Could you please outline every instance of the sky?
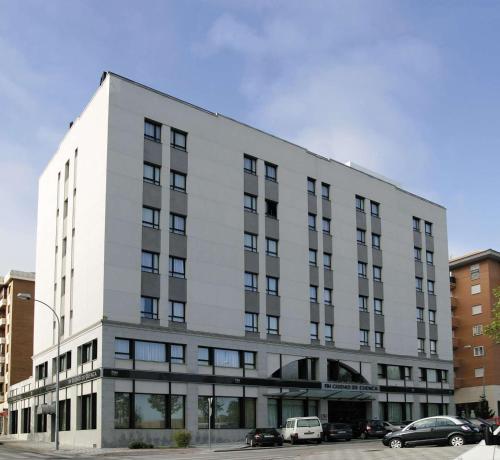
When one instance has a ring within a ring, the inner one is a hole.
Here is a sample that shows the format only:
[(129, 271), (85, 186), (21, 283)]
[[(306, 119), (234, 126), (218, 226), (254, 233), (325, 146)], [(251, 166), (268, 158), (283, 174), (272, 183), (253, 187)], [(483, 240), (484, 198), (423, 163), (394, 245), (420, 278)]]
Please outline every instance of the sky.
[(38, 177), (55, 151), (71, 120), (78, 116), (97, 88), (102, 71), (109, 70), (208, 109), (229, 116), (306, 147), (313, 152), (345, 162), (350, 160), (400, 182), (404, 188), (447, 207), (450, 257), (486, 247), (500, 250), (500, 211), (498, 185), (500, 162), (500, 1), (311, 0), (307, 1), (214, 0), (210, 1), (94, 0), (0, 0), (0, 224), (0, 275), (11, 269), (34, 271)]

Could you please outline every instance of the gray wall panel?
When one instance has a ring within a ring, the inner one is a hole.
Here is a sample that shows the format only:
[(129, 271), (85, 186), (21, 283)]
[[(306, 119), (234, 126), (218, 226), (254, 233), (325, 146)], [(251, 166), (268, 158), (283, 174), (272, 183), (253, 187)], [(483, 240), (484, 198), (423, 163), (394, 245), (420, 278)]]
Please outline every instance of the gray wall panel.
[(381, 228), (381, 220), (380, 218), (375, 216), (371, 216), (371, 231), (374, 233), (381, 234), (382, 229)]
[(313, 322), (319, 322), (320, 320), (319, 308), (319, 304), (315, 303), (310, 303), (310, 321)]
[(426, 338), (426, 331), (425, 322), (417, 322), (417, 337), (420, 338)]
[(364, 229), (366, 230), (366, 214), (363, 212), (356, 210), (356, 224), (357, 228)]
[(368, 263), (368, 250), (366, 245), (362, 244), (357, 244), (357, 253), (358, 261)]
[(147, 227), (142, 227), (142, 249), (153, 252), (160, 253), (161, 251), (161, 232), (159, 229), (155, 229)]
[(259, 229), (258, 222), (258, 214), (256, 213), (249, 212), (245, 211), (244, 214), (244, 231), (255, 234), (258, 234)]
[(332, 289), (334, 288), (333, 279), (333, 271), (328, 269), (324, 269), (324, 287), (327, 288)]
[(260, 293), (256, 292), (245, 291), (245, 311), (255, 313), (259, 313), (259, 294)]
[(259, 271), (259, 254), (256, 252), (244, 251), (244, 257), (245, 271), (249, 271), (254, 273), (258, 273)]
[(141, 295), (145, 296), (154, 297), (160, 297), (160, 275), (151, 273), (141, 272)]
[(359, 328), (362, 329), (370, 330), (370, 312), (360, 311), (359, 314)]
[(318, 267), (313, 266), (309, 266), (310, 278), (309, 277), (310, 283), (311, 284), (317, 286), (319, 286), (319, 274)]
[(369, 296), (369, 280), (366, 278), (364, 278), (358, 277), (358, 287), (359, 295)]
[(308, 194), (308, 212), (311, 213), (317, 214), (317, 199), (316, 195), (314, 195)]
[(382, 267), (383, 266), (383, 262), (382, 251), (378, 249), (374, 248), (372, 250), (372, 261), (373, 265)]
[(332, 254), (332, 237), (331, 235), (323, 234), (323, 251), (328, 253)]
[(418, 277), (423, 277), (423, 265), (421, 261), (415, 260), (415, 276)]
[(256, 175), (247, 173), (245, 171), (244, 176), (244, 192), (247, 193), (257, 196), (258, 194), (258, 178)]
[(414, 230), (413, 232), (414, 246), (417, 247), (421, 248), (422, 246), (422, 233)]
[(334, 307), (332, 306), (327, 305), (323, 308), (325, 308), (325, 324), (334, 324)]
[(265, 216), (265, 228), (266, 236), (271, 238), (278, 239), (279, 239), (279, 221), (276, 219)]
[(313, 230), (309, 230), (308, 232), (309, 236), (309, 248), (312, 249), (316, 249), (317, 251), (318, 245), (318, 232)]
[(277, 182), (266, 180), (265, 183), (265, 198), (277, 202), (279, 202), (279, 187)]
[(161, 166), (162, 164), (162, 144), (145, 138), (144, 141), (144, 161), (146, 162), (155, 164)]
[(278, 296), (270, 295), (266, 294), (266, 313), (269, 315), (280, 316), (280, 297)]
[(384, 297), (384, 287), (383, 282), (375, 281), (373, 283), (373, 297), (376, 298), (383, 299)]
[(279, 257), (266, 255), (266, 274), (270, 276), (280, 277), (280, 259)]
[(187, 300), (187, 280), (179, 278), (169, 277), (169, 299), (181, 301), (186, 302)]
[(426, 250), (433, 251), (434, 251), (434, 238), (431, 236), (426, 234), (425, 238), (426, 242)]
[(437, 304), (436, 297), (436, 295), (430, 294), (428, 294), (428, 304), (429, 308), (436, 308)]
[(380, 332), (385, 332), (385, 324), (384, 317), (385, 316), (376, 314), (375, 316), (374, 314), (374, 330)]
[(162, 201), (161, 198), (161, 190), (162, 190), (160, 186), (148, 183), (143, 183), (143, 204), (147, 206), (160, 209)]
[(416, 306), (421, 307), (425, 307), (424, 293), (420, 291), (416, 291)]
[(329, 200), (323, 199), (321, 200), (322, 204), (322, 213), (323, 217), (330, 218), (331, 218), (332, 213), (331, 208), (331, 201)]
[(176, 213), (183, 215), (187, 215), (188, 211), (187, 198), (187, 194), (182, 192), (171, 190), (170, 193), (170, 211)]
[(426, 266), (427, 274), (427, 279), (430, 280), (434, 280), (434, 282), (436, 278), (435, 275), (435, 267), (436, 266), (427, 264)]
[(170, 168), (176, 171), (186, 174), (188, 173), (188, 155), (186, 151), (181, 150), (171, 147), (170, 151), (171, 153)]
[(436, 324), (430, 324), (429, 327), (429, 339), (432, 340), (438, 340), (438, 329)]

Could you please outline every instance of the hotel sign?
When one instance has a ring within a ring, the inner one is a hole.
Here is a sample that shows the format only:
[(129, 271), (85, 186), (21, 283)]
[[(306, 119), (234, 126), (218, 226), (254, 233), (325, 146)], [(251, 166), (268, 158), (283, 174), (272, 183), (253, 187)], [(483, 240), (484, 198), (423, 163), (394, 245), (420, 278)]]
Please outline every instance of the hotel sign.
[(345, 391), (368, 392), (379, 392), (381, 388), (377, 385), (363, 384), (353, 383), (331, 382), (322, 382), (322, 390), (341, 391)]

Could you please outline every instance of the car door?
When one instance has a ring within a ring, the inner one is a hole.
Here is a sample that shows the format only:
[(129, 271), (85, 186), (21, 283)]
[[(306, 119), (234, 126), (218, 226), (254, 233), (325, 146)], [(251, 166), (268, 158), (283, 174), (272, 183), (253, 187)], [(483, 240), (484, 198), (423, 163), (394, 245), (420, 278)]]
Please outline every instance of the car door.
[(447, 440), (450, 433), (458, 430), (459, 428), (453, 421), (447, 418), (443, 417), (436, 417), (436, 424), (434, 430), (434, 439), (439, 442)]
[(406, 428), (402, 433), (402, 437), (405, 443), (412, 444), (424, 444), (433, 442), (435, 423), (435, 419), (431, 418), (420, 420), (415, 422)]

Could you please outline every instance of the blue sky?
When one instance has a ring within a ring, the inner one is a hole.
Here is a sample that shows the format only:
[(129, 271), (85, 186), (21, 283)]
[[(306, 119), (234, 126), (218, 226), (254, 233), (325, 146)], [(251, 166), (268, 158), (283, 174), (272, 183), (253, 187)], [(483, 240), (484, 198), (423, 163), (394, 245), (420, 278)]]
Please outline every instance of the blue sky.
[(293, 1), (148, 1), (0, 0), (0, 194), (2, 202), (0, 274), (12, 268), (34, 270), (37, 195), (37, 178), (72, 120), (77, 116), (96, 89), (102, 70), (110, 70), (214, 111), (220, 112), (305, 146), (311, 150), (344, 162), (351, 160), (392, 178), (409, 190), (442, 204), (448, 208), (449, 251), (453, 255), (486, 247), (500, 248), (500, 211), (497, 183), (500, 167), (500, 49), (500, 2), (486, 1)]

